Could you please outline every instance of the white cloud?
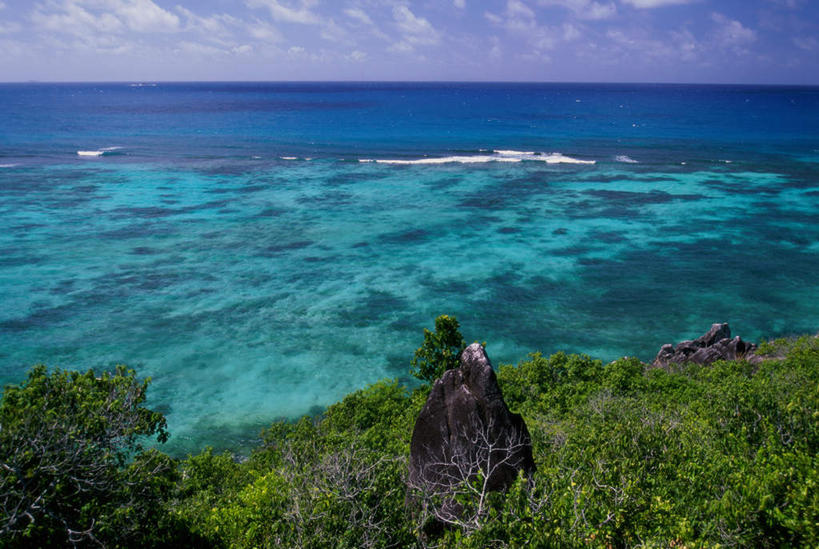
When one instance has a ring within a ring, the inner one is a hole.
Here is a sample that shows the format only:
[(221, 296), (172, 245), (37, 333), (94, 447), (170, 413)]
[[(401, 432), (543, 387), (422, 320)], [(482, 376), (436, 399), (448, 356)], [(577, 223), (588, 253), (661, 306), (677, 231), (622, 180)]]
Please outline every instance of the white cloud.
[(343, 11), (347, 16), (366, 25), (373, 25), (373, 22), (369, 15), (362, 9), (357, 7), (349, 8)]
[(616, 8), (613, 2), (605, 3), (605, 4), (597, 2), (590, 2), (584, 11), (579, 14), (581, 18), (597, 20), (610, 18), (616, 14)]
[(699, 0), (622, 0), (623, 3), (628, 4), (636, 8), (647, 9), (661, 7), (671, 5), (677, 5), (694, 3)]
[(363, 62), (367, 57), (367, 53), (359, 50), (353, 50), (350, 54), (346, 56), (346, 59), (353, 62)]
[(600, 55), (605, 58), (606, 62), (613, 65), (619, 65), (625, 62), (630, 65), (656, 66), (657, 63), (666, 64), (678, 60), (679, 54), (670, 40), (655, 36), (644, 29), (637, 28), (624, 29), (611, 29), (607, 31), (605, 36), (609, 41), (601, 50)]
[(797, 47), (806, 51), (819, 51), (819, 42), (816, 38), (811, 36), (812, 37), (797, 37), (793, 39), (793, 42)]
[(328, 60), (327, 52), (320, 50), (316, 52), (309, 51), (305, 48), (301, 46), (292, 46), (286, 51), (289, 58), (300, 63), (306, 62), (324, 62)]
[(391, 42), (392, 38), (382, 31), (373, 21), (369, 14), (359, 7), (352, 7), (344, 10), (345, 15), (359, 23), (369, 28), (368, 32), (378, 38), (387, 42)]
[(47, 30), (62, 33), (81, 35), (89, 32), (100, 33), (112, 33), (121, 30), (123, 26), (121, 21), (110, 13), (95, 15), (73, 1), (67, 0), (60, 4), (54, 1), (50, 1), (43, 5), (36, 6), (30, 17), (35, 26)]
[(388, 51), (399, 53), (411, 53), (415, 50), (412, 45), (404, 41), (400, 41), (392, 44), (388, 49)]
[(279, 42), (283, 40), (282, 36), (276, 28), (268, 23), (267, 23), (257, 19), (247, 25), (246, 28), (247, 32), (255, 39), (266, 42)]
[(176, 11), (186, 18), (185, 30), (191, 30), (213, 35), (225, 35), (232, 34), (231, 27), (236, 28), (245, 25), (242, 21), (228, 14), (214, 15), (207, 17), (200, 16), (181, 6), (177, 6)]
[(120, 0), (110, 2), (115, 14), (131, 29), (140, 32), (162, 32), (175, 31), (179, 26), (179, 17), (163, 9), (150, 0)]
[(506, 14), (509, 19), (513, 18), (534, 19), (535, 15), (532, 9), (520, 0), (508, 0), (507, 3)]
[(545, 54), (545, 51), (554, 49), (560, 42), (566, 42), (575, 40), (581, 35), (580, 28), (570, 23), (565, 23), (561, 26), (548, 26), (539, 24), (535, 13), (529, 6), (520, 0), (507, 0), (506, 8), (503, 14), (499, 15), (487, 11), (484, 15), (491, 23), (501, 26), (513, 37), (521, 37), (530, 47), (531, 51), (522, 54), (522, 58), (530, 60), (549, 61), (549, 56)]
[(437, 44), (439, 40), (439, 34), (426, 18), (416, 16), (406, 5), (398, 5), (393, 8), (393, 18), (402, 35), (402, 40), (398, 43), (403, 45), (396, 51), (407, 51), (407, 44), (410, 50), (419, 45), (425, 46)]
[(436, 34), (433, 27), (425, 18), (416, 16), (406, 5), (400, 5), (393, 8), (393, 17), (400, 30), (406, 34), (419, 36)]
[(503, 23), (503, 18), (496, 14), (488, 11), (484, 13), (485, 18), (491, 23), (499, 25)]
[(606, 32), (606, 37), (612, 41), (620, 45), (632, 47), (638, 42), (628, 34), (618, 29), (611, 29)]
[(291, 7), (284, 5), (278, 0), (247, 0), (246, 5), (252, 8), (266, 8), (270, 13), (272, 18), (277, 21), (292, 23), (309, 24), (317, 24), (321, 23), (321, 19), (311, 11), (312, 6), (317, 2), (314, 0), (299, 0), (296, 7)]
[(1, 1), (0, 2), (0, 10), (2, 10), (6, 8), (6, 6), (5, 2)]
[(464, 9), (466, 6), (466, 1), (464, 0), (453, 0), (453, 4), (456, 8), (460, 9)]
[(581, 37), (581, 33), (579, 29), (574, 25), (570, 23), (565, 23), (562, 27), (563, 33), (563, 40), (567, 41), (567, 42), (575, 40)]
[(179, 29), (179, 17), (161, 8), (151, 0), (106, 0), (102, 1), (86, 0), (64, 0), (60, 2), (50, 0), (42, 4), (37, 4), (31, 15), (32, 22), (38, 27), (52, 31), (78, 35), (91, 32), (104, 34), (121, 32), (124, 27), (139, 32), (172, 32)]
[(755, 31), (742, 25), (739, 21), (730, 19), (722, 14), (715, 12), (711, 14), (711, 18), (718, 26), (716, 36), (719, 42), (726, 46), (741, 47), (749, 44), (755, 41), (757, 36)]
[(672, 31), (671, 33), (672, 41), (676, 47), (679, 54), (680, 59), (684, 61), (693, 61), (697, 59), (702, 50), (702, 46), (693, 34), (688, 29), (683, 29), (679, 31)]
[(336, 43), (346, 42), (350, 42), (349, 32), (344, 28), (336, 23), (332, 18), (322, 26), (320, 34), (321, 37), (325, 40)]
[(502, 15), (495, 14), (488, 11), (484, 13), (485, 18), (491, 23), (505, 27), (509, 31), (515, 33), (519, 33), (523, 36), (528, 36), (528, 32), (537, 27), (535, 12), (520, 0), (507, 0), (506, 9)]
[(183, 41), (178, 43), (174, 51), (177, 55), (181, 53), (199, 57), (212, 58), (218, 56), (243, 55), (248, 55), (253, 53), (253, 47), (248, 44), (223, 47), (219, 47), (199, 42), (189, 41)]
[(616, 14), (616, 7), (613, 2), (609, 1), (604, 3), (593, 0), (539, 0), (540, 5), (556, 5), (561, 6), (570, 10), (578, 17), (582, 19), (597, 20), (610, 18)]

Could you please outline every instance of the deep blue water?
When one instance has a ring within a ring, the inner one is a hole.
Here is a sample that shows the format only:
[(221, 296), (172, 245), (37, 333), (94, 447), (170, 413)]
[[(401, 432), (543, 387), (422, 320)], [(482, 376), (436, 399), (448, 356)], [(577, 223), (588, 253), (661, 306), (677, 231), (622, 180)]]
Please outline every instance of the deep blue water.
[(151, 405), (168, 415), (175, 452), (206, 445), (239, 447), (273, 419), (311, 412), (376, 379), (406, 376), (410, 357), (438, 313), (456, 314), (466, 339), (485, 341), (493, 362), (516, 362), (534, 350), (584, 352), (607, 361), (628, 353), (650, 361), (661, 344), (700, 335), (715, 321), (727, 321), (745, 340), (815, 331), (819, 328), (819, 289), (814, 282), (819, 266), (819, 88), (789, 87), (551, 84), (251, 83), (160, 84), (141, 86), (125, 84), (0, 84), (0, 382), (18, 382), (35, 362), (68, 368), (104, 368), (123, 362), (152, 377)]

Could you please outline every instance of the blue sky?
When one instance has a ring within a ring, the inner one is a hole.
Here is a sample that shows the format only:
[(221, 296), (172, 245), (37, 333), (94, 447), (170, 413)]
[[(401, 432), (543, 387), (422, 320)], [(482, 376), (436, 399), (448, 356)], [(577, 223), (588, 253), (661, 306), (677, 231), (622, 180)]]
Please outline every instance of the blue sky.
[(819, 84), (819, 0), (258, 0), (0, 0), (0, 81), (303, 80), (444, 80), (763, 83)]

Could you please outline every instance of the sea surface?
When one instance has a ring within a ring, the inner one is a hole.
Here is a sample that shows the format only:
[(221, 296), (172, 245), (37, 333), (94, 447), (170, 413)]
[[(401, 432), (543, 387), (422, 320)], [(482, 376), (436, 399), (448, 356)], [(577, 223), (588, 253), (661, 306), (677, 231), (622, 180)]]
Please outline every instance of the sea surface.
[(153, 378), (148, 404), (167, 415), (172, 436), (167, 448), (180, 455), (203, 447), (242, 448), (273, 420), (314, 413), (351, 392), (386, 376), (408, 381), (409, 359), (438, 314), (456, 314), (467, 341), (485, 341), (493, 363), (516, 363), (532, 351), (586, 353), (605, 362), (627, 354), (650, 361), (662, 344), (700, 336), (715, 322), (729, 322), (735, 334), (750, 340), (819, 331), (819, 88), (668, 85), (379, 83), (0, 84), (0, 383), (20, 382), (34, 363), (77, 369), (105, 369), (122, 362)]

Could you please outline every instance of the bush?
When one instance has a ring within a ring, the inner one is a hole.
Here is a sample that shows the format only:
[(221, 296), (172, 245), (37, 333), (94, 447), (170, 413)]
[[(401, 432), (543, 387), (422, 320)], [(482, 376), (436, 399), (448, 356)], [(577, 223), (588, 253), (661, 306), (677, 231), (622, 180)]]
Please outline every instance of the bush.
[(459, 324), (456, 318), (444, 314), (435, 319), (435, 332), (424, 329), (424, 340), (422, 346), (417, 349), (411, 362), (411, 374), (421, 380), (431, 383), (442, 376), (446, 370), (458, 367), (460, 354), (465, 347), (464, 339), (459, 331)]
[(4, 546), (59, 546), (95, 542), (111, 545), (126, 544), (138, 538), (147, 543), (145, 536), (158, 533), (143, 526), (159, 517), (157, 510), (175, 482), (176, 466), (168, 457), (155, 452), (142, 453), (141, 441), (155, 435), (160, 443), (167, 439), (165, 417), (142, 406), (149, 380), (139, 381), (133, 371), (120, 366), (114, 373), (72, 372), (57, 369), (50, 373), (44, 366), (35, 366), (21, 385), (5, 387), (0, 409), (0, 536)]
[[(411, 391), (394, 381), (382, 381), (351, 394), (319, 416), (275, 423), (263, 433), (263, 443), (244, 461), (209, 449), (178, 464), (157, 450), (143, 451), (139, 443), (150, 435), (165, 440), (164, 417), (141, 407), (147, 385), (125, 369), (100, 376), (34, 368), (25, 384), (7, 388), (0, 409), (0, 501), (3, 507), (0, 546), (63, 546), (99, 542), (107, 546), (290, 547), (403, 547), (423, 545), (454, 547), (616, 547), (819, 546), (819, 341), (815, 337), (769, 343), (770, 359), (756, 366), (743, 361), (681, 366), (672, 372), (647, 368), (635, 359), (625, 358), (606, 365), (583, 355), (531, 355), (517, 366), (501, 366), (497, 376), (508, 405), (524, 416), (531, 436), (537, 470), (529, 480), (522, 477), (506, 492), (482, 494), (474, 519), (461, 527), (425, 529), (424, 514), (408, 514), (406, 486), (409, 445), (413, 425), (431, 387), (425, 383)], [(454, 318), (442, 320), (415, 355), (419, 365), (446, 367), (463, 346)], [(466, 486), (451, 497), (466, 511), (476, 509)]]

